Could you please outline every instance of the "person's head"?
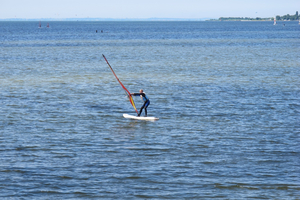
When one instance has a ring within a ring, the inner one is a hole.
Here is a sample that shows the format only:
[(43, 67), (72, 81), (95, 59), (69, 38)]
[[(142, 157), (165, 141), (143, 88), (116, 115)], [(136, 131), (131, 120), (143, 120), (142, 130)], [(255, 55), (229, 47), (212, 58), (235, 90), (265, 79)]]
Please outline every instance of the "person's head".
[(138, 92), (143, 93), (143, 89), (139, 89), (141, 90)]

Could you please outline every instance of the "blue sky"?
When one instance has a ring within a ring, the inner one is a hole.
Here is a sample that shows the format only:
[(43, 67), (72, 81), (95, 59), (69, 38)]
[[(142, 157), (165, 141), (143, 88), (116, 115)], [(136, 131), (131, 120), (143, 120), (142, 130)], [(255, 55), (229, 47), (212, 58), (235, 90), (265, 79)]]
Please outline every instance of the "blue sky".
[(150, 0), (146, 1), (142, 0), (0, 0), (0, 19), (13, 18), (28, 18), (26, 19), (38, 18), (123, 18), (197, 18), (241, 17), (272, 17), (276, 15), (295, 14), (296, 10), (300, 12), (300, 0), (228, 0)]

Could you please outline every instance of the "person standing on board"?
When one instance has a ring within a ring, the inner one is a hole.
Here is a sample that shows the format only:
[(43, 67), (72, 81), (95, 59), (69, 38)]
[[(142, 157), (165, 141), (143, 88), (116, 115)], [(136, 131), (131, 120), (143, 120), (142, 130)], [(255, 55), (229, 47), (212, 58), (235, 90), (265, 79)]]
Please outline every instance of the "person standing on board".
[(138, 92), (140, 93), (131, 93), (131, 95), (136, 96), (140, 96), (141, 98), (144, 102), (144, 103), (139, 112), (138, 115), (139, 117), (141, 114), (143, 109), (145, 109), (145, 115), (147, 118), (147, 108), (150, 104), (150, 100), (149, 99), (143, 91), (142, 89)]

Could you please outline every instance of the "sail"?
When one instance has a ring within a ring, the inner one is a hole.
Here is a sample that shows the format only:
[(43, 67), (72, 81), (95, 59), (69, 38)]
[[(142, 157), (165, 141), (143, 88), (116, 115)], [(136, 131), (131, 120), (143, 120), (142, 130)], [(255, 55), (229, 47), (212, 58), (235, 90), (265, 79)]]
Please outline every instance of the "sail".
[(127, 89), (122, 83), (117, 76), (110, 65), (105, 56), (102, 54), (102, 55), (110, 68), (116, 78), (122, 87), (125, 91), (128, 97), (130, 102), (134, 109), (135, 109), (136, 113), (138, 113), (138, 112), (137, 110), (131, 94)]

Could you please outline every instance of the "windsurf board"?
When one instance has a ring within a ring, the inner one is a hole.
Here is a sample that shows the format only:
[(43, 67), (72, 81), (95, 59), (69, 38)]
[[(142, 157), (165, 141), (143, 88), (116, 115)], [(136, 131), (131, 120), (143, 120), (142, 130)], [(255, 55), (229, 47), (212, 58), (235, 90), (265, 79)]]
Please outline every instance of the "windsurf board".
[(123, 114), (123, 117), (126, 118), (139, 120), (154, 121), (156, 121), (160, 119), (155, 117), (150, 117), (136, 116), (127, 114)]

